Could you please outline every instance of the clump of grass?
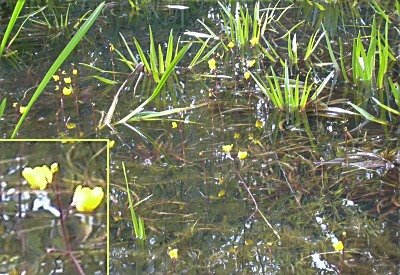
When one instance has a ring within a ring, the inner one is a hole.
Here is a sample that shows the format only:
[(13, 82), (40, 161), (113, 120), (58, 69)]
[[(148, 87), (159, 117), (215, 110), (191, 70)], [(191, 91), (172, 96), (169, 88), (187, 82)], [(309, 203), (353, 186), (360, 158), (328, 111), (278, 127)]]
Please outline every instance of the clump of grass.
[[(173, 30), (171, 30), (168, 39), (166, 51), (164, 52), (161, 44), (155, 45), (153, 34), (151, 27), (149, 25), (149, 38), (150, 42), (149, 53), (146, 55), (143, 49), (138, 40), (134, 37), (134, 43), (141, 62), (144, 64), (145, 71), (152, 76), (155, 82), (158, 83), (160, 82), (162, 76), (170, 65), (172, 61), (177, 55), (179, 51), (180, 37), (174, 47), (174, 41)], [(131, 60), (129, 60), (120, 53), (122, 52), (116, 51), (119, 56), (121, 61), (127, 65), (134, 72), (134, 65), (139, 63), (137, 59), (128, 45), (124, 37), (121, 35), (122, 39), (129, 54)]]
[[(389, 44), (388, 37), (389, 21), (386, 21), (384, 35), (380, 32), (376, 25), (375, 19), (374, 17), (371, 27), (371, 33), (369, 37), (368, 46), (367, 50), (364, 46), (363, 39), (360, 32), (353, 42), (352, 57), (352, 70), (353, 82), (356, 84), (364, 84), (367, 88), (378, 89), (382, 89), (385, 85), (384, 81), (388, 68), (389, 60), (396, 61), (396, 60), (391, 51)], [(376, 61), (378, 56), (378, 64)]]
[[(256, 75), (252, 74), (253, 78), (262, 91), (272, 103), (274, 107), (282, 111), (286, 111), (290, 113), (297, 112), (304, 112), (311, 103), (317, 100), (317, 98), (334, 74), (334, 70), (329, 74), (318, 87), (314, 90), (315, 82), (310, 83), (309, 80), (310, 70), (307, 74), (304, 83), (299, 80), (299, 76), (298, 74), (295, 80), (290, 79), (288, 67), (285, 60), (284, 73), (284, 77), (278, 77), (271, 66), (271, 76), (267, 74), (266, 77), (267, 82), (264, 81)], [(314, 91), (312, 95), (310, 97), (311, 91)]]

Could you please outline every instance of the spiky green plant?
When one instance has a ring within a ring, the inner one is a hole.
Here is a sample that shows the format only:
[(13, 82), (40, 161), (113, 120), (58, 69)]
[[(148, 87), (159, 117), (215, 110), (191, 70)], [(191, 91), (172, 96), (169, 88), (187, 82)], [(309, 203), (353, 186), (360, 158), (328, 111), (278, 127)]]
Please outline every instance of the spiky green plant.
[[(266, 77), (267, 82), (264, 81), (256, 75), (252, 74), (253, 78), (262, 91), (272, 103), (275, 108), (291, 113), (299, 111), (302, 112), (306, 111), (308, 105), (315, 101), (328, 82), (334, 75), (334, 70), (329, 74), (318, 87), (314, 90), (315, 82), (309, 83), (310, 70), (305, 79), (304, 83), (299, 80), (299, 76), (298, 74), (295, 80), (290, 79), (288, 67), (285, 60), (284, 73), (284, 77), (278, 77), (271, 66), (271, 76), (267, 74)], [(312, 91), (314, 91), (311, 96), (310, 95)]]

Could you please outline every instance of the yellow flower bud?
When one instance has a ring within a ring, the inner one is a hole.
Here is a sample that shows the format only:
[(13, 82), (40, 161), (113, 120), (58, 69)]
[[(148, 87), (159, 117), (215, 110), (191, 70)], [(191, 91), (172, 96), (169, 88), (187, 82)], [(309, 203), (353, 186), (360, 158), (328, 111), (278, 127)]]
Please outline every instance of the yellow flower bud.
[(247, 60), (246, 62), (246, 66), (250, 68), (254, 66), (256, 62), (256, 60), (254, 59), (250, 60)]
[(73, 69), (72, 72), (73, 75), (77, 75), (78, 74), (78, 70), (77, 69)]

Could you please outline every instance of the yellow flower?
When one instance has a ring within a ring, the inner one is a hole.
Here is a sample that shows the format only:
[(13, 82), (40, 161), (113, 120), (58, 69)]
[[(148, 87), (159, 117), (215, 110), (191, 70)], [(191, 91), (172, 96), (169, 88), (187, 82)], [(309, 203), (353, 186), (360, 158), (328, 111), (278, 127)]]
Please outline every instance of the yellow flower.
[(110, 51), (115, 51), (115, 49), (114, 45), (110, 43), (109, 45), (110, 47)]
[(249, 71), (247, 71), (244, 73), (244, 77), (246, 80), (250, 78), (251, 74)]
[(22, 114), (26, 111), (27, 107), (25, 106), (20, 106), (19, 108), (19, 112)]
[(232, 150), (233, 146), (233, 144), (229, 144), (231, 145), (223, 145), (222, 148), (223, 152), (228, 153)]
[(77, 69), (73, 69), (72, 72), (73, 75), (77, 75), (78, 74), (78, 70)]
[(70, 84), (71, 82), (71, 77), (67, 77), (63, 79), (66, 84)]
[(79, 212), (91, 212), (100, 205), (101, 202), (104, 196), (104, 192), (102, 188), (100, 187), (95, 187), (92, 189), (88, 187), (82, 187), (82, 185), (79, 185), (75, 190), (73, 197), (72, 204), (70, 205), (74, 205)]
[(259, 43), (259, 38), (257, 37), (253, 37), (250, 41), (251, 46), (253, 47), (257, 44)]
[(254, 138), (254, 134), (252, 133), (248, 133), (248, 138), (249, 140), (253, 140)]
[(168, 254), (172, 260), (176, 260), (178, 257), (178, 249), (172, 249), (168, 251)]
[(54, 80), (55, 81), (59, 81), (60, 79), (61, 78), (57, 75), (53, 75), (52, 77)]
[(58, 172), (59, 168), (58, 167), (58, 163), (53, 163), (52, 165), (51, 163), (50, 169), (53, 174), (57, 172)]
[(339, 241), (335, 243), (332, 244), (334, 245), (332, 245), (336, 252), (337, 251), (343, 251), (344, 247), (343, 243), (341, 242), (343, 241)]
[(256, 60), (254, 59), (250, 60), (247, 60), (246, 62), (246, 66), (250, 68), (251, 67), (253, 67), (256, 62)]
[[(46, 165), (40, 166), (34, 167), (36, 168), (27, 167), (23, 169), (22, 174), (22, 175), (28, 183), (32, 189), (38, 189), (43, 190), (46, 188), (47, 184), (52, 182), (53, 175), (54, 165), (56, 164), (52, 164), (51, 169)], [(58, 163), (57, 166), (58, 168)]]
[(216, 62), (214, 58), (213, 58), (209, 60), (208, 63), (210, 70), (212, 71), (216, 69)]
[(256, 120), (255, 125), (255, 127), (261, 129), (263, 126), (263, 122), (259, 120)]
[(219, 199), (220, 198), (224, 197), (226, 193), (224, 189), (221, 189), (218, 194)]
[(230, 41), (227, 46), (230, 48), (232, 48), (236, 45), (231, 41)]
[(238, 157), (241, 161), (242, 160), (246, 159), (248, 154), (247, 151), (239, 151), (238, 153)]
[(171, 123), (171, 125), (173, 129), (178, 127), (177, 123), (174, 121)]
[(63, 90), (63, 94), (66, 96), (68, 96), (72, 94), (73, 90), (73, 89), (68, 87), (64, 87)]
[(76, 123), (68, 122), (66, 125), (67, 129), (72, 129), (76, 128)]
[(108, 148), (110, 148), (110, 149), (114, 147), (115, 143), (115, 140), (110, 140), (108, 144)]
[(241, 135), (240, 133), (236, 132), (234, 134), (234, 139), (239, 139)]
[(56, 85), (55, 88), (56, 91), (60, 89), (59, 85)]

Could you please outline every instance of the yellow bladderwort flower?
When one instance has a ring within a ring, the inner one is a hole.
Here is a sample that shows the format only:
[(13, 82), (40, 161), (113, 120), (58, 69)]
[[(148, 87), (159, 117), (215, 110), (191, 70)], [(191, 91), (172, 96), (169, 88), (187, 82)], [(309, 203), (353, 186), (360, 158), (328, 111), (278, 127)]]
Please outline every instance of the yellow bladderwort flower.
[(88, 187), (82, 187), (82, 185), (78, 185), (80, 186), (76, 187), (71, 205), (75, 206), (78, 211), (81, 212), (91, 212), (99, 206), (104, 196), (104, 192), (102, 188), (100, 187), (95, 187), (92, 189)]
[(76, 123), (70, 122), (69, 121), (66, 125), (67, 129), (72, 129), (76, 128)]
[(210, 70), (212, 71), (216, 69), (216, 60), (213, 58), (209, 60), (208, 63)]
[(73, 75), (77, 75), (78, 74), (78, 70), (77, 69), (73, 69), (72, 72)]
[(230, 48), (232, 48), (236, 45), (231, 41), (230, 41), (227, 46)]
[(55, 81), (59, 81), (60, 79), (59, 75), (55, 75), (57, 74), (53, 75), (52, 77), (54, 80)]
[(251, 74), (249, 71), (247, 71), (244, 73), (244, 77), (246, 80), (250, 78)]
[(53, 163), (50, 169), (47, 165), (39, 166), (38, 166), (34, 168), (28, 167), (24, 168), (22, 172), (22, 176), (26, 179), (31, 188), (34, 189), (44, 190), (47, 186), (47, 184), (52, 182), (53, 174), (58, 171), (58, 165), (57, 163)]
[(71, 77), (67, 77), (63, 79), (66, 84), (70, 84), (72, 82)]
[(261, 129), (263, 126), (263, 122), (259, 120), (256, 120), (255, 125), (255, 127)]
[(63, 94), (66, 96), (68, 96), (72, 94), (73, 90), (73, 89), (68, 87), (64, 87), (63, 90)]
[(238, 157), (241, 161), (242, 160), (246, 159), (248, 155), (247, 151), (239, 151), (238, 153)]
[(218, 194), (219, 199), (220, 198), (224, 197), (226, 193), (224, 189), (221, 189)]
[(108, 144), (108, 148), (110, 148), (110, 149), (114, 147), (115, 143), (115, 140), (110, 140)]
[(337, 251), (343, 251), (344, 247), (343, 243), (341, 242), (343, 241), (339, 241), (337, 242), (332, 244), (332, 245), (336, 252)]
[(251, 46), (253, 47), (257, 44), (259, 43), (259, 38), (257, 37), (253, 37), (250, 41)]
[(241, 136), (241, 134), (237, 132), (235, 132), (234, 135), (234, 139), (239, 139)]
[(223, 152), (228, 153), (230, 153), (231, 149), (232, 151), (233, 145), (234, 144), (229, 144), (231, 145), (223, 145), (222, 148)]
[(178, 127), (178, 125), (174, 120), (171, 124), (171, 125), (173, 129)]
[(257, 60), (253, 59), (251, 60), (247, 60), (246, 62), (246, 66), (249, 68), (253, 67), (255, 65), (256, 61)]
[(172, 249), (168, 251), (168, 254), (172, 260), (176, 260), (178, 257), (178, 249)]
[(27, 107), (25, 106), (20, 106), (19, 108), (19, 112), (22, 114), (26, 111)]

